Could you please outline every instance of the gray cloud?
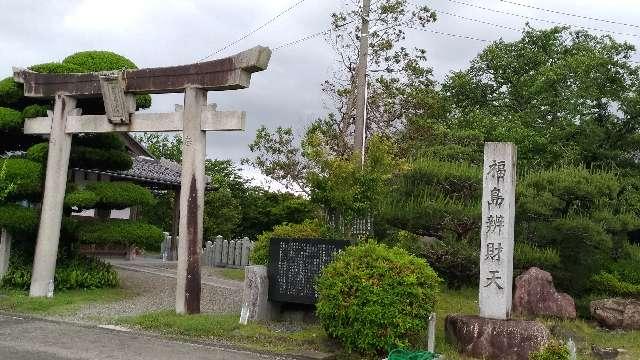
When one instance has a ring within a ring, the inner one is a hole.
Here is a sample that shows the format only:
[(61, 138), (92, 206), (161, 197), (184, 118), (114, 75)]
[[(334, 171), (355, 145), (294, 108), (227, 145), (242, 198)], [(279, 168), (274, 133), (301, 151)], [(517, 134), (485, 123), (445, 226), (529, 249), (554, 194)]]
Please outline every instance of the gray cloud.
[[(18, 1), (0, 0), (0, 75), (10, 75), (11, 66), (26, 66), (37, 63), (59, 60), (76, 51), (94, 49), (112, 50), (129, 57), (141, 67), (161, 66), (193, 62), (245, 34), (296, 1), (290, 0), (254, 1), (250, 0), (216, 1), (195, 0), (190, 1), (124, 0), (100, 1)], [(208, 157), (229, 158), (236, 161), (249, 154), (247, 146), (252, 140), (258, 126), (293, 126), (300, 133), (311, 121), (329, 112), (319, 86), (333, 72), (335, 53), (319, 36), (314, 39), (274, 52), (268, 71), (254, 74), (250, 89), (229, 92), (210, 92), (208, 101), (218, 103), (220, 109), (248, 111), (247, 131), (240, 133), (212, 133), (208, 135)], [(343, 0), (308, 0), (289, 13), (247, 39), (213, 57), (223, 57), (258, 44), (275, 47), (328, 28), (330, 13), (344, 7)], [(441, 81), (451, 71), (465, 68), (473, 57), (487, 44), (478, 41), (448, 37), (427, 32), (411, 31), (407, 45), (426, 48), (436, 77)], [(532, 5), (632, 23), (640, 17), (640, 9), (634, 0), (620, 0), (612, 2), (593, 0), (577, 1), (519, 0)], [(429, 26), (434, 30), (492, 40), (500, 38), (513, 41), (520, 36), (517, 32), (468, 21), (441, 14), (437, 23)], [(640, 33), (638, 29), (556, 15), (491, 0), (482, 1), (464, 0), (471, 3), (524, 15), (625, 32)], [(425, 2), (414, 0), (437, 9), (522, 29), (525, 19), (492, 13), (443, 0)], [(182, 103), (181, 94), (155, 96), (152, 111), (172, 111), (174, 103)], [(638, 38), (615, 36), (638, 45)], [(533, 26), (546, 27), (550, 25), (531, 21)]]

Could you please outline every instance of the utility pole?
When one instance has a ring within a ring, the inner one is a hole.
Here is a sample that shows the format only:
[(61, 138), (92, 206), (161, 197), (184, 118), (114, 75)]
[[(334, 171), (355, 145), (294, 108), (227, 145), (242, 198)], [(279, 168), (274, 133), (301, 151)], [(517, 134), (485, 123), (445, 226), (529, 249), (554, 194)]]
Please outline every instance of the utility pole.
[(362, 15), (362, 22), (359, 49), (359, 61), (357, 69), (357, 85), (356, 116), (355, 125), (354, 148), (355, 152), (359, 155), (362, 167), (364, 165), (366, 134), (366, 109), (367, 103), (366, 95), (367, 89), (367, 72), (369, 40), (369, 17), (371, 4), (371, 0), (363, 0)]

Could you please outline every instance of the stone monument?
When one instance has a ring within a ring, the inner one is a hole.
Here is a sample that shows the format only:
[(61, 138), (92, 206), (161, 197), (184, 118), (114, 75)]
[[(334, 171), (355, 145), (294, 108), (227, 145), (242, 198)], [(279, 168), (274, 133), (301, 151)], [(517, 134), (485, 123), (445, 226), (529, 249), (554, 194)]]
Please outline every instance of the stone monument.
[(446, 336), (461, 352), (468, 356), (486, 359), (515, 360), (527, 360), (530, 353), (539, 349), (547, 343), (550, 337), (549, 332), (543, 324), (535, 321), (511, 320), (513, 271), (516, 171), (516, 146), (511, 143), (485, 143), (484, 154), (482, 208), (479, 296), (479, 316), (460, 315), (456, 314), (448, 315), (445, 321)]

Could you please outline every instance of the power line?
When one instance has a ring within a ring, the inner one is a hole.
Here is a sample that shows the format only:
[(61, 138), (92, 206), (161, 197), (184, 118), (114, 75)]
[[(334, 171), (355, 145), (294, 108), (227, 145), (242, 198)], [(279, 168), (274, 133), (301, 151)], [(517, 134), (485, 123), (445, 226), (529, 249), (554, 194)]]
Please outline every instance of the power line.
[(458, 18), (465, 20), (484, 24), (491, 26), (519, 32), (522, 30), (516, 28), (504, 25), (497, 24), (482, 20), (478, 19), (472, 18), (467, 17), (453, 13), (448, 12), (435, 9), (432, 8), (432, 10), (436, 11), (437, 14), (443, 14)]
[(490, 40), (478, 38), (471, 36), (458, 34), (443, 32), (435, 30), (423, 28), (412, 28), (415, 30), (429, 32), (440, 35), (452, 37), (465, 39), (478, 41), (485, 42), (492, 42), (495, 40)]
[(306, 0), (300, 0), (289, 7), (285, 9), (269, 20), (258, 27), (245, 34), (237, 40), (233, 41), (218, 49), (211, 53), (205, 57), (196, 62), (200, 62), (205, 60), (233, 46), (266, 27), (282, 16), (295, 8), (304, 2)]
[(458, 4), (476, 8), (496, 13), (537, 21), (559, 25), (580, 28), (582, 29), (595, 31), (618, 35), (636, 37), (640, 38), (640, 34), (628, 33), (620, 32), (604, 29), (584, 26), (566, 23), (550, 20), (537, 18), (523, 15), (500, 10), (493, 9), (478, 5), (460, 1), (456, 0), (447, 0), (447, 1)]
[(556, 10), (548, 9), (530, 5), (507, 0), (499, 0), (499, 1), (519, 6), (533, 9), (547, 12), (557, 14), (580, 18), (589, 20), (602, 22), (619, 25), (627, 26), (636, 28), (640, 28), (640, 25), (625, 23), (612, 20), (598, 18), (592, 17), (571, 13)]
[(307, 35), (303, 37), (293, 41), (286, 43), (274, 48), (272, 51), (277, 51), (287, 47), (293, 46), (303, 42), (314, 38), (327, 33), (331, 30), (325, 30), (323, 31)]

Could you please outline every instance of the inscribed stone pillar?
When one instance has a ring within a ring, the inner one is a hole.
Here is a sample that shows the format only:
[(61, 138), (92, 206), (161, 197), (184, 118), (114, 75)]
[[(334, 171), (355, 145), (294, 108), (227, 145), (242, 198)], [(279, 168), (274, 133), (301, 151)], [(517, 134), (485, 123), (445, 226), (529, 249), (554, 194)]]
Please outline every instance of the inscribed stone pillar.
[(6, 229), (2, 228), (0, 231), (0, 280), (5, 275), (8, 269), (11, 249), (11, 243), (12, 239), (10, 233)]
[(204, 169), (206, 145), (206, 135), (201, 126), (201, 116), (207, 100), (207, 91), (192, 87), (187, 87), (185, 91), (183, 117), (183, 149), (180, 201), (180, 210), (178, 260), (176, 298), (176, 312), (180, 314), (194, 314), (200, 312), (201, 283), (200, 262), (200, 257), (202, 250), (204, 197), (205, 180)]
[(508, 319), (511, 313), (513, 273), (514, 228), (515, 212), (516, 166), (516, 146), (511, 143), (486, 143), (484, 150), (483, 185), (482, 202), (482, 217), (479, 298), (480, 316), (495, 319)]
[(61, 225), (64, 198), (66, 186), (72, 135), (65, 132), (68, 115), (75, 109), (76, 99), (58, 93), (55, 98), (55, 102), (49, 142), (45, 182), (40, 221), (37, 238), (30, 290), (30, 296), (34, 297), (53, 296), (53, 283), (56, 264)]
[(220, 266), (222, 259), (222, 236), (218, 235), (215, 240), (214, 245), (213, 266)]

